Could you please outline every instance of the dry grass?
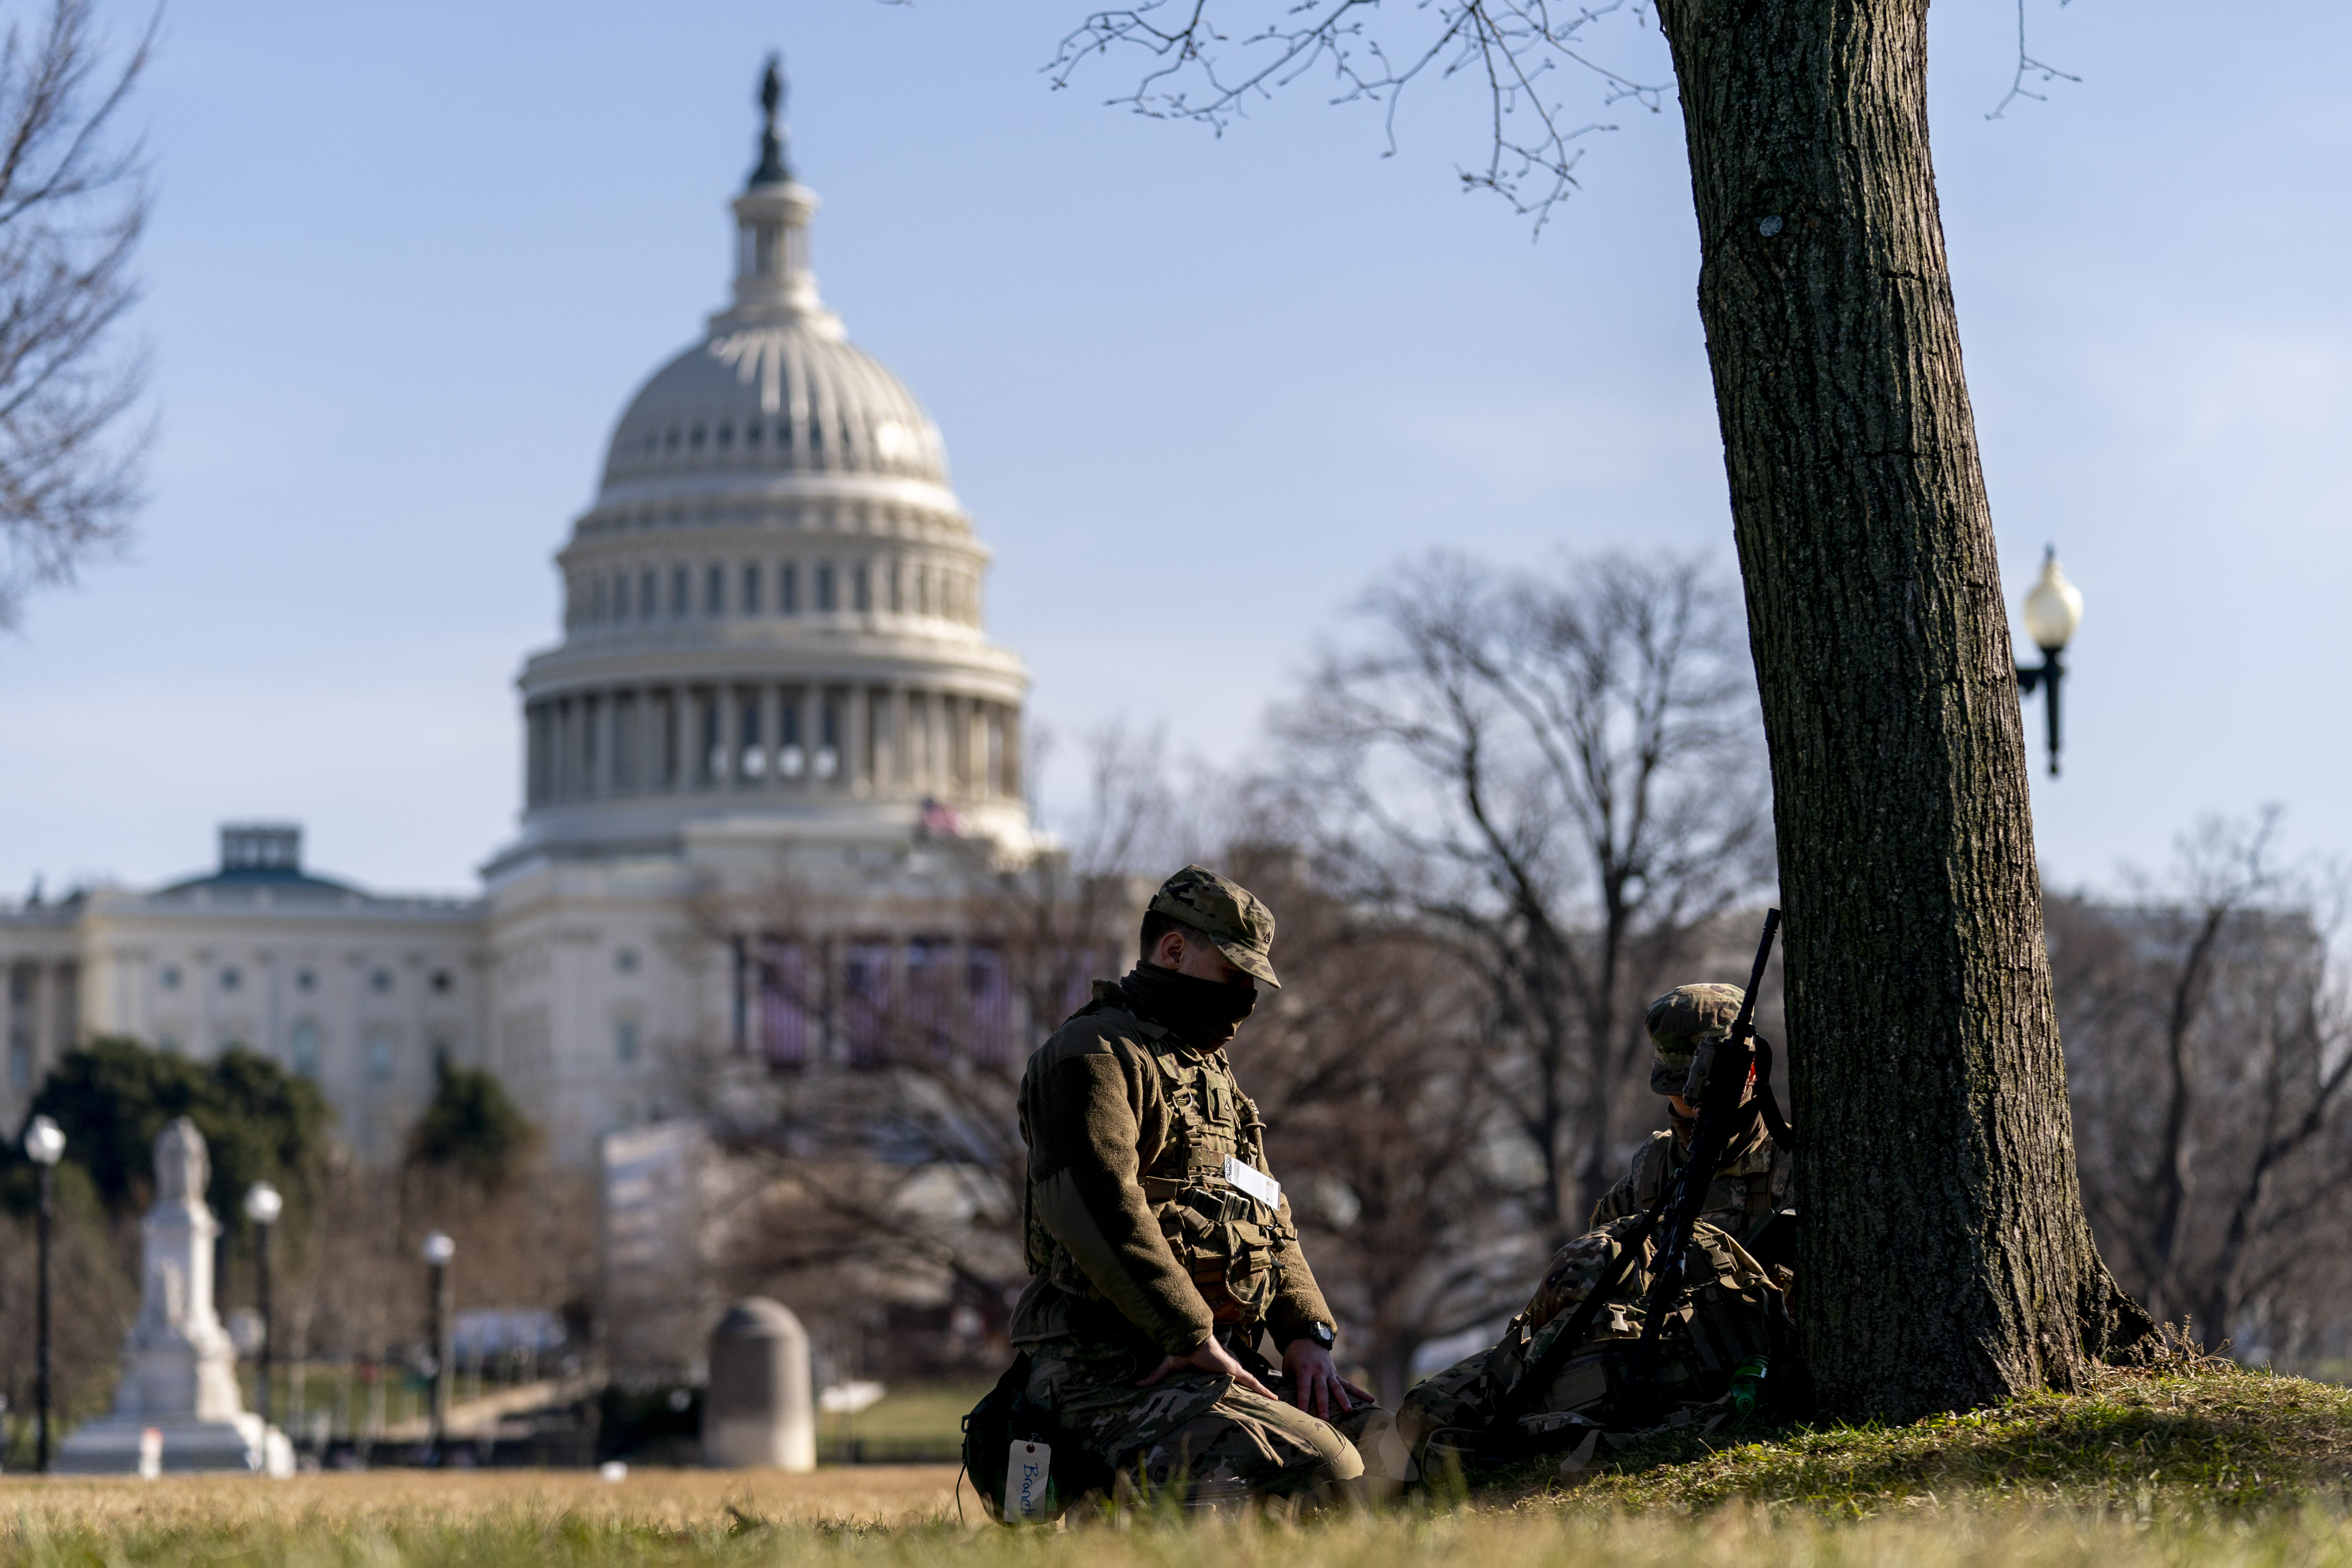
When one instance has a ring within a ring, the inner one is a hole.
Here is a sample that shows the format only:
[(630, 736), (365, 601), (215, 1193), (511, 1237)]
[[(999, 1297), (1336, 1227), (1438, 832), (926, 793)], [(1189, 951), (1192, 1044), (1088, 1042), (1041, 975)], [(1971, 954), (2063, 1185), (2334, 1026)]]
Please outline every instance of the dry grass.
[(51, 1532), (266, 1531), (291, 1527), (339, 1531), (398, 1529), (443, 1530), (541, 1518), (656, 1531), (736, 1528), (748, 1517), (782, 1526), (889, 1527), (953, 1517), (954, 1466), (871, 1466), (804, 1474), (635, 1468), (620, 1482), (607, 1483), (590, 1471), (379, 1471), (308, 1475), (278, 1481), (240, 1477), (167, 1477), (152, 1482), (107, 1478), (12, 1477), (0, 1480), (0, 1521), (14, 1517), (19, 1531), (34, 1521)]
[[(26, 1568), (127, 1568), (201, 1563), (209, 1568), (2279, 1568), (2286, 1563), (2352, 1568), (2352, 1531), (2336, 1516), (2310, 1510), (2236, 1521), (2146, 1521), (2110, 1512), (1951, 1505), (1855, 1521), (1738, 1504), (1699, 1516), (1638, 1516), (1477, 1507), (1297, 1524), (1234, 1521), (1016, 1532), (938, 1519), (895, 1526), (791, 1522), (709, 1508), (715, 1492), (667, 1474), (646, 1478), (646, 1490), (563, 1507), (571, 1489), (521, 1476), (506, 1500), (484, 1487), (436, 1489), (365, 1477), (360, 1488), (271, 1489), (240, 1481), (207, 1495), (194, 1487), (93, 1489), (10, 1488), (16, 1518), (0, 1524), (0, 1563)], [(856, 1512), (845, 1499), (832, 1499), (803, 1518)], [(900, 1504), (881, 1499), (878, 1517)]]
[(1178, 1523), (1134, 1516), (1054, 1531), (1007, 1531), (954, 1513), (952, 1467), (831, 1469), (806, 1476), (638, 1469), (618, 1485), (560, 1472), (335, 1474), (276, 1483), (240, 1479), (0, 1480), (0, 1568), (133, 1568), (201, 1563), (210, 1568), (1843, 1568), (1900, 1563), (1906, 1568), (2175, 1568), (2352, 1567), (2352, 1392), (2294, 1379), (2212, 1373), (2115, 1378), (2091, 1397), (2041, 1400), (1902, 1427), (1794, 1431), (1733, 1444), (1634, 1450), (1573, 1487), (1534, 1468), (1371, 1518)]

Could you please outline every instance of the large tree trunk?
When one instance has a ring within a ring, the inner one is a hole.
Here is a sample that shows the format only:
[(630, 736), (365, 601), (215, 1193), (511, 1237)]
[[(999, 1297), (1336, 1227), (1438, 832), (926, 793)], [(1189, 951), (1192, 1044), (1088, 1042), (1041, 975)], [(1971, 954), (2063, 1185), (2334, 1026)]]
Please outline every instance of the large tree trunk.
[(1930, 167), (1926, 113), (1926, 0), (1661, 0), (1681, 91), (1702, 244), (1700, 308), (1708, 340), (1776, 796), (1790, 1032), (1803, 1047), (1792, 1089), (1802, 1208), (1803, 1339), (1824, 1415), (1901, 1418), (2082, 1382), (2087, 1364), (2146, 1329), (2097, 1257), (2081, 1203), (2041, 918), (2020, 703)]

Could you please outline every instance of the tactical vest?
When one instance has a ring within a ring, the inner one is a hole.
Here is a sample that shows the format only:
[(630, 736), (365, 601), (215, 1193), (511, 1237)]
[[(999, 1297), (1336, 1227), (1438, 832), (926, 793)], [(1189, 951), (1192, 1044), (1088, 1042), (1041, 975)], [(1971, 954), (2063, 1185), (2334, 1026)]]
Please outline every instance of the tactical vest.
[[(1228, 1156), (1266, 1173), (1262, 1118), (1255, 1102), (1239, 1090), (1223, 1052), (1203, 1053), (1188, 1048), (1161, 1026), (1136, 1017), (1116, 983), (1096, 982), (1093, 1000), (1072, 1017), (1113, 1013), (1130, 1023), (1129, 1037), (1144, 1047), (1160, 1078), (1171, 1117), (1166, 1142), (1138, 1174), (1145, 1197), (1174, 1257), (1190, 1276), (1220, 1326), (1254, 1324), (1262, 1321), (1281, 1287), (1278, 1256), (1297, 1236), (1279, 1213), (1226, 1181), (1224, 1168)], [(1098, 1301), (1101, 1296), (1067, 1252), (1040, 1229), (1028, 1237), (1029, 1266), (1064, 1289)]]
[[(1788, 1337), (1786, 1310), (1778, 1289), (1730, 1235), (1704, 1221), (1695, 1227), (1684, 1286), (1671, 1303), (1660, 1337), (1655, 1389), (1671, 1403), (1688, 1406), (1721, 1398), (1739, 1367), (1755, 1358), (1781, 1359)], [(1643, 1258), (1605, 1304), (1582, 1347), (1561, 1363), (1520, 1423), (1524, 1438), (1535, 1440), (1603, 1418), (1630, 1376), (1643, 1328), (1657, 1237), (1644, 1243)], [(1527, 1369), (1570, 1323), (1590, 1289), (1641, 1221), (1629, 1217), (1578, 1240), (1557, 1256), (1537, 1299), (1510, 1323), (1490, 1360), (1489, 1374), (1498, 1391), (1513, 1390)]]
[[(1741, 1238), (1750, 1237), (1786, 1198), (1788, 1163), (1786, 1154), (1766, 1139), (1719, 1166), (1708, 1190), (1700, 1215), (1708, 1223)], [(1669, 1133), (1655, 1134), (1636, 1153), (1633, 1174), (1631, 1213), (1647, 1212), (1686, 1159)]]

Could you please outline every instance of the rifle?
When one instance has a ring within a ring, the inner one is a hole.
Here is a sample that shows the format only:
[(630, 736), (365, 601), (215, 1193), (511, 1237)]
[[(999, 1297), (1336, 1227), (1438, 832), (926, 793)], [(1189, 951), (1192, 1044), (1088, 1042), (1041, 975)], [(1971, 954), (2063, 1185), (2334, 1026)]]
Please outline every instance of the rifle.
[(1685, 1098), (1696, 1094), (1700, 1107), (1689, 1155), (1562, 1330), (1533, 1358), (1496, 1415), (1489, 1438), (1502, 1440), (1549, 1385), (1561, 1364), (1582, 1347), (1607, 1300), (1613, 1294), (1663, 1218), (1668, 1226), (1646, 1304), (1643, 1329), (1621, 1399), (1621, 1417), (1643, 1415), (1657, 1369), (1664, 1319), (1680, 1284), (1695, 1227), (1719, 1165), (1736, 1135), (1759, 1113), (1776, 1140), (1793, 1142), (1769, 1086), (1770, 1047), (1754, 1037), (1754, 1011), (1781, 916), (1778, 909), (1769, 909), (1739, 1013), (1724, 1040), (1701, 1042), (1692, 1064)]

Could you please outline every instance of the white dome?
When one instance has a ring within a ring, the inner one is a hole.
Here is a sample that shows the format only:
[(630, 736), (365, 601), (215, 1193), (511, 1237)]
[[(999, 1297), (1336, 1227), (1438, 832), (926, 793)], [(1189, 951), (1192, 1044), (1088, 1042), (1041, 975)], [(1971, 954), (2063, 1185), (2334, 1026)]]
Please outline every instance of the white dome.
[(622, 416), (608, 448), (604, 487), (686, 474), (857, 474), (948, 482), (943, 447), (934, 424), (902, 383), (878, 362), (845, 340), (829, 316), (744, 320), (731, 314), (719, 318), (706, 341), (675, 357), (645, 384)]
[(906, 386), (847, 337), (820, 298), (807, 252), (816, 195), (791, 177), (772, 117), (751, 183), (730, 204), (738, 225), (733, 296), (696, 344), (668, 360), (634, 395), (609, 438), (600, 490), (557, 558), (565, 586), (562, 641), (530, 657), (521, 677), (527, 739), (523, 835), (494, 866), (518, 865), (533, 856), (677, 854), (691, 835), (890, 847), (944, 834), (1025, 846), (1031, 837), (1022, 782), (1022, 710), (1029, 681), (1018, 658), (986, 637), (982, 587), (989, 556), (950, 487), (939, 431)]

